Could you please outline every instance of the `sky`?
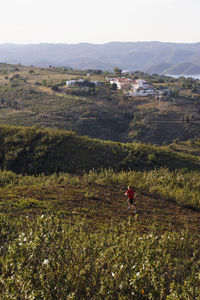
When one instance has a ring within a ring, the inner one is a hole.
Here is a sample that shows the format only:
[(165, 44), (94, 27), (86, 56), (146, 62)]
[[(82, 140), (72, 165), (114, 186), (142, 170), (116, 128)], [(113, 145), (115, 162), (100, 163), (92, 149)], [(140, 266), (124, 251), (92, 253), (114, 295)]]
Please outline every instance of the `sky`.
[(0, 35), (0, 43), (16, 43), (20, 44), (37, 43), (71, 43), (75, 44), (84, 42), (100, 44), (115, 41), (127, 42), (146, 41), (155, 41), (185, 43), (191, 43), (200, 42), (200, 0), (97, 0), (1, 0)]

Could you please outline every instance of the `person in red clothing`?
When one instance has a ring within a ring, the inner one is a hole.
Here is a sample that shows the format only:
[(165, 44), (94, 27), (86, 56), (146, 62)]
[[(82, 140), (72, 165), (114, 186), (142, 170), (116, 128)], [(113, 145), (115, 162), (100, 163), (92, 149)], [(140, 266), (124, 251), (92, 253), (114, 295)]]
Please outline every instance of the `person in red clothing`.
[(125, 192), (125, 196), (126, 195), (128, 196), (128, 200), (127, 201), (129, 205), (128, 209), (134, 209), (134, 213), (138, 212), (137, 211), (135, 205), (134, 206), (133, 202), (136, 196), (136, 192), (130, 187), (132, 186), (128, 186), (128, 190)]

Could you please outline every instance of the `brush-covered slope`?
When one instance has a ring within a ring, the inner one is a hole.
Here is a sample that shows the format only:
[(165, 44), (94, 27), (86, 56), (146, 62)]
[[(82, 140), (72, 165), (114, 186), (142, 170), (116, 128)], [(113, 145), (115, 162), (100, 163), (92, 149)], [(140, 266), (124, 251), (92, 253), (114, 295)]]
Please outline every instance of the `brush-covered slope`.
[(168, 167), (169, 169), (182, 168), (196, 169), (200, 167), (200, 161), (196, 158), (192, 156), (184, 154), (179, 154), (166, 147), (159, 147), (137, 143), (127, 144), (102, 141), (79, 136), (72, 132), (63, 131), (48, 129), (40, 129), (32, 127), (28, 128), (20, 127), (1, 126), (0, 131), (0, 165), (2, 169), (12, 170), (18, 173), (38, 174), (43, 172), (47, 174), (60, 171), (74, 173), (82, 173), (91, 169), (110, 168), (117, 170), (126, 170), (130, 169), (145, 170), (151, 169), (157, 167)]

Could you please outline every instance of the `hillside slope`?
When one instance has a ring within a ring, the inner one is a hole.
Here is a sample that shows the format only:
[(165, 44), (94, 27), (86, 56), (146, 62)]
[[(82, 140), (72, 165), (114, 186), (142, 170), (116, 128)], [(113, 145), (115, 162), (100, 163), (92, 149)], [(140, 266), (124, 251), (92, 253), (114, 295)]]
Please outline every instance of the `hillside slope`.
[[(138, 77), (147, 80), (148, 84), (153, 84), (156, 89), (169, 87), (172, 91), (172, 96), (167, 99), (160, 100), (153, 97), (130, 97), (118, 90), (113, 89), (106, 80), (106, 75), (100, 70), (89, 71), (73, 70), (62, 68), (41, 68), (27, 67), (16, 65), (0, 64), (0, 124), (8, 124), (16, 126), (29, 126), (48, 127), (74, 131), (81, 135), (87, 135), (93, 138), (123, 142), (139, 141), (145, 143), (149, 143), (161, 145), (164, 143), (171, 143), (176, 139), (185, 140), (193, 138), (199, 135), (200, 125), (200, 81), (189, 79), (185, 80), (181, 79), (175, 79), (166, 76), (150, 75), (138, 72), (127, 75), (134, 79)], [(94, 87), (80, 86), (77, 85), (69, 87), (65, 85), (66, 80), (72, 79), (81, 78), (90, 84), (90, 81), (98, 81), (102, 83)], [(175, 98), (173, 90), (179, 94)], [(114, 76), (111, 72), (110, 76)]]
[(86, 172), (92, 169), (111, 168), (118, 170), (127, 170), (131, 169), (144, 170), (148, 170), (157, 167), (166, 167), (170, 169), (182, 168), (195, 169), (199, 169), (200, 165), (200, 161), (194, 156), (174, 152), (167, 147), (161, 147), (135, 143), (126, 144), (113, 142), (107, 142), (100, 140), (96, 140), (85, 137), (81, 137), (72, 132), (68, 132), (55, 130), (33, 128), (0, 126), (0, 163), (1, 169), (13, 170), (14, 172), (26, 174), (32, 174), (60, 172), (81, 173)]
[[(38, 215), (45, 214), (49, 212), (62, 211), (67, 217), (76, 216), (89, 218), (93, 229), (113, 223), (121, 222), (130, 217), (134, 217), (134, 213), (127, 209), (127, 197), (123, 196), (126, 189), (126, 185), (117, 185), (89, 183), (84, 182), (83, 178), (69, 177), (67, 183), (67, 173), (56, 180), (55, 182), (55, 178), (46, 178), (46, 184), (43, 183), (43, 179), (30, 178), (28, 182), (27, 177), (21, 178), (21, 185), (0, 187), (1, 195), (1, 202), (0, 204), (1, 212), (14, 214), (15, 216), (24, 215)], [(148, 193), (141, 192), (137, 189), (137, 196), (135, 202), (137, 209), (137, 220), (141, 225), (141, 231), (148, 231), (149, 226), (154, 222), (158, 226), (157, 231), (161, 233), (167, 230), (172, 231), (181, 231), (184, 229), (194, 236), (199, 237), (200, 231), (200, 225), (199, 221), (200, 215), (200, 211), (183, 206), (167, 200), (160, 197), (156, 197)], [(12, 174), (13, 178), (12, 180), (17, 176)]]
[[(135, 215), (127, 209), (126, 197), (124, 195), (125, 188), (114, 185), (97, 185), (83, 184), (76, 178), (69, 178), (69, 182), (55, 182), (55, 177), (48, 178), (42, 183), (43, 178), (29, 178), (29, 183), (26, 175), (19, 186), (9, 185), (1, 189), (0, 214), (2, 243), (0, 257), (2, 273), (1, 280), (1, 295), (6, 299), (19, 297), (23, 300), (29, 295), (42, 299), (66, 299), (72, 297), (76, 299), (120, 299), (174, 299), (174, 294), (183, 299), (198, 299), (199, 293), (199, 235), (200, 231), (199, 222), (200, 213), (174, 204), (142, 194), (138, 194), (136, 201), (139, 214)], [(19, 280), (24, 285), (19, 285)]]

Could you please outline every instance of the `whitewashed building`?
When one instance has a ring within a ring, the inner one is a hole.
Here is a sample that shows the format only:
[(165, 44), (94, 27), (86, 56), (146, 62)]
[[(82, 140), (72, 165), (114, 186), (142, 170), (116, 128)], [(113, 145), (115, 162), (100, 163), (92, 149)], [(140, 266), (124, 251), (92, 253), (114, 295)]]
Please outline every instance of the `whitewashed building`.
[(117, 89), (122, 90), (125, 92), (126, 92), (131, 96), (143, 96), (143, 97), (156, 94), (155, 93), (155, 89), (146, 82), (145, 80), (139, 79), (134, 80), (129, 78), (123, 77), (119, 77), (121, 78), (108, 78), (110, 84), (115, 84), (117, 85)]
[(144, 96), (154, 95), (155, 93), (155, 89), (144, 80), (138, 79), (136, 79), (134, 84), (132, 86), (129, 92), (129, 95), (132, 96), (141, 96), (146, 97)]
[(66, 83), (67, 86), (74, 85), (77, 83), (81, 83), (85, 81), (82, 79), (75, 79), (73, 80), (67, 80)]

